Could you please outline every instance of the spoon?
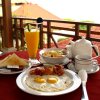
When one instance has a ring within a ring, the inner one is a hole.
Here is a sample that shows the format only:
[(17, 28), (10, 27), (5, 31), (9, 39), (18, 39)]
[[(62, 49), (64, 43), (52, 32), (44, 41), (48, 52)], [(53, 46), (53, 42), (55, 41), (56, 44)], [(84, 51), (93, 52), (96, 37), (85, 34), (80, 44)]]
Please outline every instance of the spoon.
[(83, 92), (81, 100), (89, 100), (86, 88), (87, 76), (88, 78), (86, 70), (81, 69), (78, 73), (79, 77), (81, 78), (82, 84), (82, 92)]

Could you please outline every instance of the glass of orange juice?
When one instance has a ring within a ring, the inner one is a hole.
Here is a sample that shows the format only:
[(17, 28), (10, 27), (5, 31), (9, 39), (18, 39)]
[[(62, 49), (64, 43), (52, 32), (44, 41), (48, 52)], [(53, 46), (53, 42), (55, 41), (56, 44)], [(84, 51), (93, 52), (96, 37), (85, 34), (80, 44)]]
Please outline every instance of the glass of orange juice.
[(36, 59), (37, 52), (38, 48), (39, 40), (39, 29), (37, 28), (35, 29), (33, 29), (30, 31), (25, 32), (25, 39), (27, 47), (27, 49), (29, 56), (30, 59)]

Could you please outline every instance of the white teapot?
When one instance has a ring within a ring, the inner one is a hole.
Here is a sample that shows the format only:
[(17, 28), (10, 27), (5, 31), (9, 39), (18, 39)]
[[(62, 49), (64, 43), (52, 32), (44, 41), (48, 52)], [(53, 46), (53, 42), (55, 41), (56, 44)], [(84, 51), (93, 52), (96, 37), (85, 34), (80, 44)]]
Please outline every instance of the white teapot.
[[(85, 37), (82, 37), (82, 39), (80, 39), (75, 42), (72, 41), (70, 43), (72, 44), (70, 46), (71, 46), (70, 52), (71, 51), (71, 55), (70, 56), (72, 56), (71, 58), (74, 58), (76, 55), (86, 55), (86, 56), (91, 56), (92, 57), (92, 49), (94, 47), (99, 56), (99, 50), (98, 50), (98, 47), (96, 45), (92, 45), (90, 41), (85, 39)], [(68, 47), (66, 46), (66, 48)], [(68, 49), (67, 49), (68, 50)], [(69, 52), (69, 51), (68, 52)]]

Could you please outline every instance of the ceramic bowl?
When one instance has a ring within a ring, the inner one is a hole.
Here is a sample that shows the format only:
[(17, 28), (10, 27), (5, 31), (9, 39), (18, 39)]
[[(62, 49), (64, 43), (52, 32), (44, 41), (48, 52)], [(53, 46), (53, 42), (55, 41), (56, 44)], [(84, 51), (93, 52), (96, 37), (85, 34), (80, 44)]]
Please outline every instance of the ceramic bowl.
[[(64, 49), (58, 48), (46, 48), (48, 49), (44, 49), (39, 52), (40, 56), (46, 63), (53, 64), (61, 64), (66, 60), (68, 59), (66, 53), (64, 53)], [(58, 54), (60, 51), (61, 55), (62, 56), (57, 56), (57, 52)], [(51, 53), (51, 56), (50, 54), (48, 55), (49, 54), (45, 55), (46, 51), (47, 52)], [(53, 52), (54, 56), (53, 56), (51, 52)], [(56, 55), (56, 56), (55, 57), (55, 55)]]

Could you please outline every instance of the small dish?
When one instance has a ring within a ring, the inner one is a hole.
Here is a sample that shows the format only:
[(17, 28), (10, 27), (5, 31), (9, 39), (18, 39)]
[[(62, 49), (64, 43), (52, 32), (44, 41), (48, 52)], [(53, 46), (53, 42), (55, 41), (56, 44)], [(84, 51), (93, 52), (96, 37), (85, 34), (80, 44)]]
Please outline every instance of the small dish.
[(29, 67), (27, 66), (26, 66), (22, 69), (13, 68), (9, 68), (3, 67), (5, 68), (0, 68), (0, 74), (16, 74), (20, 73), (24, 71)]
[(89, 74), (90, 74), (98, 72), (100, 69), (100, 68), (97, 64), (97, 66), (92, 66), (94, 67), (90, 70), (86, 72)]
[[(87, 71), (88, 74), (92, 74), (98, 72), (100, 69), (99, 65), (97, 65), (93, 66), (90, 70)], [(75, 72), (78, 72), (72, 64), (71, 63), (69, 67), (68, 65), (68, 69), (69, 69)]]

